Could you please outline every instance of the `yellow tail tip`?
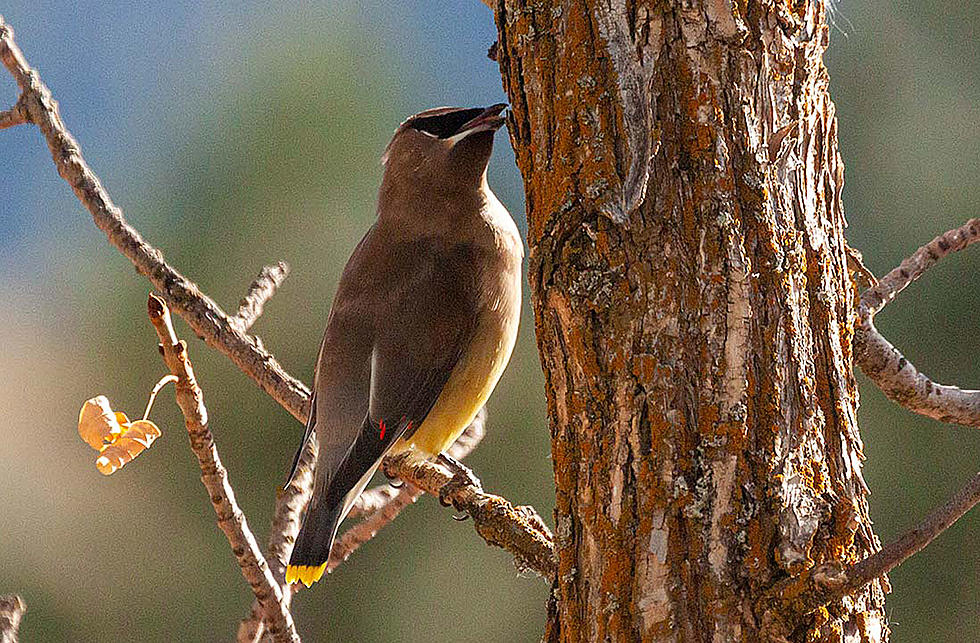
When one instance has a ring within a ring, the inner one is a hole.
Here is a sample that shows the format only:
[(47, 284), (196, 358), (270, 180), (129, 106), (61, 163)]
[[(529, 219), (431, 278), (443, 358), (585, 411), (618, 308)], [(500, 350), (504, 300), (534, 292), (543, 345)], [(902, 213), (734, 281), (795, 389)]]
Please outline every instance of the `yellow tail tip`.
[(301, 582), (307, 587), (311, 587), (316, 582), (320, 580), (328, 564), (325, 562), (318, 566), (296, 565), (288, 565), (286, 572), (286, 583), (291, 584)]

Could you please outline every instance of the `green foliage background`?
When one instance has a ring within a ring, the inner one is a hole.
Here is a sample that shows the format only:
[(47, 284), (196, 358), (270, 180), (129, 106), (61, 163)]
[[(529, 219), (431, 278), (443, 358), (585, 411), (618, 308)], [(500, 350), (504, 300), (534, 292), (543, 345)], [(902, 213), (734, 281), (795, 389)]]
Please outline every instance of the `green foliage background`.
[[(88, 158), (128, 217), (175, 265), (231, 310), (261, 265), (285, 258), (294, 272), (254, 329), (290, 371), (307, 381), (340, 268), (373, 216), (381, 149), (403, 116), (434, 104), (488, 104), (503, 99), (496, 67), (484, 54), (495, 36), (490, 13), (475, 0), (409, 3), (175, 3), (168, 7), (122, 2), (85, 7), (63, 2), (14, 3), (4, 9), (22, 47), (51, 87)], [(148, 284), (107, 244), (54, 171), (41, 138), (28, 127), (0, 132), (0, 522), (0, 592), (20, 592), (29, 604), (22, 640), (227, 641), (249, 602), (249, 593), (213, 519), (171, 395), (162, 396), (153, 417), (166, 432), (149, 453), (110, 479), (95, 472), (94, 455), (75, 435), (76, 412), (84, 400), (101, 392), (133, 416), (163, 369), (143, 310)], [(828, 57), (847, 173), (845, 205), (851, 224), (849, 239), (880, 274), (924, 241), (976, 213), (978, 168), (979, 7), (874, 2), (841, 6)], [(538, 579), (518, 576), (505, 553), (485, 547), (467, 523), (457, 523), (430, 498), (424, 498), (320, 585), (298, 596), (295, 611), (302, 635), (319, 641), (531, 641), (541, 636), (547, 587)], [(862, 424), (874, 520), (886, 541), (948, 495), (978, 467), (980, 435), (908, 415), (862, 381)], [(276, 485), (281, 483), (302, 429), (223, 358), (194, 340), (190, 352), (204, 387), (217, 443), (250, 524), (264, 542)], [(549, 515), (553, 506), (547, 423), (530, 316), (526, 313), (517, 352), (490, 404), (489, 435), (471, 460), (487, 487)], [(879, 318), (880, 326), (922, 369), (942, 381), (976, 385), (978, 254), (969, 250), (930, 273)], [(970, 515), (934, 545), (893, 574), (888, 608), (895, 641), (972, 641), (980, 627), (977, 609), (978, 519)], [(500, 135), (490, 180), (505, 203), (522, 220), (521, 185), (505, 135)], [(15, 99), (13, 83), (2, 78), (0, 106)]]

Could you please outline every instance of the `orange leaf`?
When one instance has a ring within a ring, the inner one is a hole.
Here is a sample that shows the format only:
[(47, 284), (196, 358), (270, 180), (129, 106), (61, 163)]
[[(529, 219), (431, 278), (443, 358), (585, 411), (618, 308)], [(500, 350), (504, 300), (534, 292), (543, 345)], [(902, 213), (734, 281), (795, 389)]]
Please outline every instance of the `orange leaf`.
[(152, 422), (148, 420), (138, 420), (127, 427), (123, 435), (114, 442), (103, 447), (96, 463), (98, 470), (105, 475), (110, 475), (131, 461), (150, 446), (161, 433), (158, 427)]
[[(78, 423), (78, 431), (81, 438), (94, 449), (101, 450), (105, 444), (114, 442), (122, 433), (123, 429), (116, 414), (112, 411), (108, 399), (104, 396), (100, 395), (86, 401), (80, 411)], [(124, 419), (125, 415), (121, 414)]]

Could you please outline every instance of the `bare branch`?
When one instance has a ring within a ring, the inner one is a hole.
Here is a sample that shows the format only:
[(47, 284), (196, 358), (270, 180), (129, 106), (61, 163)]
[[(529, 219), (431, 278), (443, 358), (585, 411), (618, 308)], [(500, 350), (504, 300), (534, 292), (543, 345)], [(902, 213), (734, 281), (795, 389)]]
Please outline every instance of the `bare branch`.
[(887, 573), (924, 548), (980, 501), (980, 473), (978, 473), (944, 505), (930, 513), (919, 525), (911, 529), (873, 555), (847, 569), (844, 574), (845, 580), (844, 585), (839, 592), (841, 596), (854, 591), (871, 581)]
[(272, 297), (288, 275), (290, 270), (288, 264), (280, 260), (276, 266), (266, 266), (252, 283), (246, 296), (241, 300), (238, 311), (235, 316), (231, 318), (231, 324), (244, 333), (251, 327), (262, 313), (266, 302)]
[(875, 315), (907, 286), (947, 255), (967, 247), (980, 239), (980, 219), (971, 219), (962, 226), (937, 237), (917, 251), (884, 277), (879, 283), (862, 294), (859, 310), (859, 324), (855, 327), (854, 344), (854, 357), (861, 369), (889, 398), (910, 411), (942, 421), (980, 428), (980, 392), (936, 383), (923, 374), (875, 328), (873, 321)]
[(371, 515), (384, 507), (395, 499), (405, 488), (405, 486), (397, 487), (384, 483), (363, 492), (358, 498), (352, 507), (347, 517), (348, 519)]
[(980, 428), (980, 391), (963, 389), (953, 386), (936, 383), (922, 373), (893, 345), (876, 329), (872, 320), (868, 318), (855, 328), (854, 343), (854, 357), (863, 372), (884, 392), (887, 397), (909, 411), (941, 421)]
[[(350, 528), (334, 542), (326, 569), (329, 574), (343, 562), (359, 547), (370, 540), (384, 527), (395, 519), (404, 508), (412, 504), (422, 495), (423, 491), (411, 485), (406, 483), (399, 493), (379, 509), (354, 526)], [(293, 586), (298, 589), (300, 585)]]
[(265, 351), (256, 340), (240, 331), (214, 301), (200, 292), (197, 286), (166, 263), (161, 252), (146, 242), (137, 231), (126, 222), (120, 209), (113, 203), (101, 182), (83, 158), (79, 146), (65, 126), (49, 90), (41, 81), (37, 72), (31, 69), (13, 39), (13, 30), (0, 18), (0, 60), (14, 77), (22, 92), (21, 102), (31, 122), (37, 125), (44, 136), (59, 174), (67, 181), (111, 243), (131, 261), (139, 273), (147, 277), (173, 310), (179, 314), (206, 343), (224, 354), (294, 416), (304, 422), (308, 411), (309, 391), (302, 383), (285, 372), (272, 355)]
[(878, 284), (862, 294), (859, 312), (861, 316), (873, 316), (911, 283), (916, 280), (928, 269), (953, 252), (959, 251), (980, 240), (980, 219), (973, 218), (959, 227), (938, 236), (918, 250), (880, 280)]
[[(314, 465), (316, 458), (316, 440), (310, 440), (304, 446), (296, 472), (289, 484), (278, 492), (270, 534), (268, 549), (268, 558), (270, 569), (282, 595), (285, 607), (289, 608), (294, 591), (285, 581), (286, 566), (300, 528), (302, 511), (308, 502), (312, 491)], [(260, 641), (266, 632), (261, 607), (257, 601), (253, 601), (249, 614), (239, 625), (236, 640), (240, 643)]]
[(22, 97), (10, 110), (0, 111), (0, 129), (4, 129), (18, 125), (25, 124), (30, 122), (26, 111), (24, 107), (24, 102)]
[(479, 486), (471, 484), (456, 487), (452, 485), (453, 476), (445, 467), (419, 458), (409, 450), (386, 459), (384, 465), (386, 474), (392, 477), (398, 477), (437, 497), (443, 497), (459, 510), (464, 511), (473, 518), (475, 528), (488, 544), (503, 548), (514, 555), (519, 567), (532, 570), (550, 582), (556, 569), (553, 535), (533, 508), (528, 506), (515, 507), (504, 498), (486, 493)]
[(201, 390), (196, 381), (184, 342), (177, 339), (167, 306), (161, 298), (151, 294), (148, 301), (148, 313), (160, 339), (163, 357), (168, 367), (178, 380), (175, 386), (178, 404), (183, 412), (192, 450), (197, 457), (202, 471), (201, 480), (207, 490), (217, 516), (219, 526), (226, 536), (246, 579), (261, 606), (273, 640), (298, 643), (299, 639), (281, 591), (238, 505), (226, 471), (221, 462), (208, 425), (208, 417)]
[(0, 596), (0, 643), (17, 643), (18, 637), (18, 631), (22, 617), (26, 609), (26, 605), (22, 599), (16, 595)]

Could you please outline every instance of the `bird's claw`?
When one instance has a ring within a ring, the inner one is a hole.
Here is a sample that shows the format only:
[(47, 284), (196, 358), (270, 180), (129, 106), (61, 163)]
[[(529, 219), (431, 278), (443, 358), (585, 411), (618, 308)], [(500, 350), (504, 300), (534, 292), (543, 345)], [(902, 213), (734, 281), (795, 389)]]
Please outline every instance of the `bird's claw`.
[[(452, 479), (444, 485), (439, 491), (439, 502), (444, 506), (454, 505), (456, 509), (462, 509), (449, 499), (461, 489), (468, 486), (473, 486), (478, 488), (482, 488), (482, 483), (471, 470), (452, 457), (440, 452), (437, 461), (451, 471), (453, 475)], [(453, 517), (458, 520), (466, 520), (465, 513), (462, 518)]]
[(404, 485), (404, 481), (396, 477), (389, 474), (387, 467), (387, 465), (381, 467), (382, 472), (386, 478), (390, 486), (396, 489), (400, 488)]

